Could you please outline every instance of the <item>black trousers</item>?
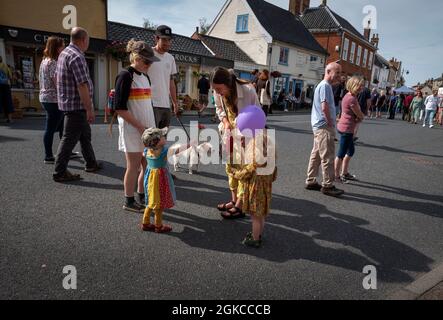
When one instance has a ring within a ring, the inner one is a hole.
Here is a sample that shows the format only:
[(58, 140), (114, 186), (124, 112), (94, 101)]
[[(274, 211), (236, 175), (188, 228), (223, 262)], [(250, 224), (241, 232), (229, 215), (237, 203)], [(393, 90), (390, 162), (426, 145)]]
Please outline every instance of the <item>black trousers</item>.
[(82, 155), (86, 162), (86, 168), (94, 168), (97, 164), (94, 151), (91, 142), (92, 137), (91, 128), (87, 120), (86, 111), (76, 111), (74, 112), (66, 112), (64, 116), (64, 123), (63, 136), (59, 146), (56, 158), (55, 171), (55, 175), (61, 175), (65, 173), (67, 169), (71, 154), (77, 143), (80, 142)]

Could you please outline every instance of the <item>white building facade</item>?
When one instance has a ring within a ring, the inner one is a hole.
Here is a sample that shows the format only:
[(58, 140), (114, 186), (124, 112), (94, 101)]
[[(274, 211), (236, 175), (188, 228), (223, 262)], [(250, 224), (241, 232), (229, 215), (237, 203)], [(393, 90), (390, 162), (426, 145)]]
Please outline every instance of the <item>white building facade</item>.
[(308, 103), (315, 87), (322, 80), (324, 73), (325, 61), (327, 54), (304, 26), (298, 17), (283, 9), (261, 0), (228, 0), (219, 13), (208, 32), (208, 35), (233, 41), (250, 57), (258, 64), (266, 66), (270, 72), (279, 72), (281, 77), (271, 79), (273, 92), (277, 93), (283, 90), (287, 93), (299, 93)]

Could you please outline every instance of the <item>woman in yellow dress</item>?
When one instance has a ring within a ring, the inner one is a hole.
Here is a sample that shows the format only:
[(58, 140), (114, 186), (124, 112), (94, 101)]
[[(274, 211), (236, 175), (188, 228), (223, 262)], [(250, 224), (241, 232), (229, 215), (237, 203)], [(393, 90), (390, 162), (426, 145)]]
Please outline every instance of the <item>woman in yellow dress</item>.
[[(240, 111), (248, 106), (253, 105), (259, 106), (260, 105), (256, 91), (251, 83), (238, 79), (232, 70), (228, 70), (218, 66), (211, 74), (211, 85), (215, 93), (215, 102), (217, 114), (221, 123), (223, 134), (229, 142), (228, 146), (231, 156), (226, 167), (227, 174), (232, 166), (235, 168), (242, 163), (238, 161), (238, 155), (233, 146), (233, 139), (230, 133), (236, 129), (235, 121)], [(243, 192), (241, 183), (230, 175), (229, 180), (229, 185), (232, 200), (228, 203), (224, 203), (217, 206), (218, 210), (222, 212), (222, 217), (226, 219), (237, 219), (245, 216), (242, 210), (242, 194)]]

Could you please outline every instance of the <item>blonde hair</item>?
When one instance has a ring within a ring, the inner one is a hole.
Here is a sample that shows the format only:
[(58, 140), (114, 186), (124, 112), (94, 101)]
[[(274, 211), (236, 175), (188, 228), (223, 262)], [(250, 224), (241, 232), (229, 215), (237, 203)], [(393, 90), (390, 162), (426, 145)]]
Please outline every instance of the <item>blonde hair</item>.
[(354, 76), (350, 78), (347, 83), (346, 88), (352, 95), (356, 95), (359, 93), (360, 89), (361, 86), (364, 85), (364, 80), (362, 77)]
[(131, 64), (135, 63), (135, 61), (139, 58), (139, 54), (134, 50), (137, 48), (138, 41), (134, 40), (136, 39), (131, 39), (128, 43), (126, 49), (126, 50), (129, 54), (129, 59)]

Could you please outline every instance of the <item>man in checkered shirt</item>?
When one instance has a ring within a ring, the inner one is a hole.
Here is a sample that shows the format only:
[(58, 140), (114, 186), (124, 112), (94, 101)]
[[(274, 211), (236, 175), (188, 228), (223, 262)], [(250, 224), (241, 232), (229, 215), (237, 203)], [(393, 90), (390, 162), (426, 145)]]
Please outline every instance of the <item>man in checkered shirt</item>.
[(63, 182), (76, 181), (81, 179), (80, 175), (70, 173), (67, 169), (72, 152), (76, 144), (80, 142), (83, 156), (86, 162), (86, 166), (85, 171), (92, 173), (101, 170), (101, 165), (96, 160), (93, 148), (91, 142), (91, 129), (90, 125), (95, 121), (95, 114), (92, 101), (93, 95), (93, 87), (88, 68), (84, 54), (87, 50), (89, 46), (89, 36), (86, 30), (79, 28), (73, 28), (71, 34), (71, 44), (59, 55), (57, 66), (57, 82), (58, 104), (59, 108), (65, 115), (65, 120), (63, 136), (58, 149), (55, 170), (53, 177), (55, 182)]

